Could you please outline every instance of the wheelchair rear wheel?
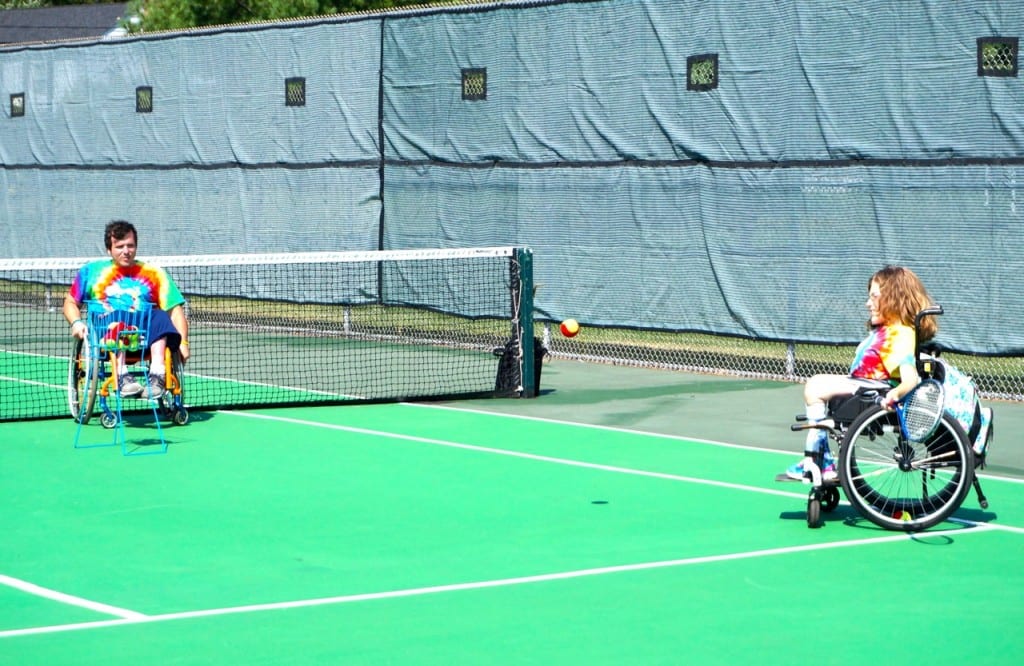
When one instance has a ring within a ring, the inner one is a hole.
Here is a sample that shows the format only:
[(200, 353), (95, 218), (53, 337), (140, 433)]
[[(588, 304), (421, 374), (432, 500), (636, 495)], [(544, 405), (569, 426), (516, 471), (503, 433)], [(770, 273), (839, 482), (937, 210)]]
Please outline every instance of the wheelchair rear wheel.
[(974, 470), (974, 458), (965, 433), (957, 421), (944, 414), (936, 432), (924, 442), (911, 442), (901, 436), (897, 415), (881, 407), (875, 407), (864, 412), (852, 423), (844, 436), (839, 455), (839, 476), (847, 498), (860, 514), (883, 528), (911, 532), (926, 529), (942, 522), (960, 507), (972, 485)]
[(68, 381), (68, 399), (71, 415), (78, 422), (85, 424), (90, 420), (93, 412), (98, 389), (99, 363), (93, 358), (87, 341), (80, 339), (74, 339), (72, 350), (69, 360)]

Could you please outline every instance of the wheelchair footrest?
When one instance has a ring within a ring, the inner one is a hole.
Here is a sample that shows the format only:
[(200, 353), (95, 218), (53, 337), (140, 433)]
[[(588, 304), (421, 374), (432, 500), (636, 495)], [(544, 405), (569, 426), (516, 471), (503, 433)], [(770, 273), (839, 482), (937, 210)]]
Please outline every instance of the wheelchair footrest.
[(815, 422), (807, 422), (805, 418), (802, 422), (791, 424), (791, 431), (802, 431), (812, 429), (818, 429), (832, 431), (834, 430), (836, 425), (834, 420), (830, 418)]
[[(809, 476), (802, 479), (794, 479), (785, 473), (776, 474), (775, 481), (780, 482), (800, 483), (803, 484), (811, 485), (812, 481)], [(836, 478), (830, 478), (828, 479), (823, 479), (821, 487), (837, 487), (841, 485), (840, 481)]]

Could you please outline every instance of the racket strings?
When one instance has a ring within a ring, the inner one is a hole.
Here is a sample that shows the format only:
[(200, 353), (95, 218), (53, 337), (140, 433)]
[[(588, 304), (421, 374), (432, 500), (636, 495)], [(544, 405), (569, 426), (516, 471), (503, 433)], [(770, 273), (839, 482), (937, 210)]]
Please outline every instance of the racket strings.
[(908, 438), (914, 441), (920, 441), (931, 435), (941, 418), (943, 403), (943, 393), (940, 385), (935, 382), (928, 382), (921, 385), (908, 396), (903, 406), (903, 417), (904, 427)]

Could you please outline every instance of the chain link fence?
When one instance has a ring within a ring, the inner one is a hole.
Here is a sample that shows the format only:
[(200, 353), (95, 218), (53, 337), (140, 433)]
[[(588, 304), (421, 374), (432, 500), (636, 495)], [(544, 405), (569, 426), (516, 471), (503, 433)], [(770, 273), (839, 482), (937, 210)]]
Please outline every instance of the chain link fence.
[[(799, 382), (819, 373), (847, 374), (855, 346), (823, 345), (762, 341), (700, 333), (680, 333), (637, 330), (633, 329), (584, 327), (575, 338), (561, 336), (556, 323), (536, 323), (535, 333), (543, 342), (552, 358), (669, 370)], [(1024, 402), (1024, 357), (987, 357), (948, 353), (941, 353), (942, 357), (975, 379), (983, 398)]]

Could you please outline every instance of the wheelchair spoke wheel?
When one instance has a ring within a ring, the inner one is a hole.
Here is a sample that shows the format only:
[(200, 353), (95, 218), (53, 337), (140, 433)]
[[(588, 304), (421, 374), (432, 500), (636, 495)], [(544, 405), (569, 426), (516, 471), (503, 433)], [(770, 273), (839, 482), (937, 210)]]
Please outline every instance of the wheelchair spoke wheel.
[(847, 498), (860, 514), (881, 527), (894, 530), (917, 531), (929, 528), (943, 521), (958, 509), (972, 486), (973, 476), (973, 458), (966, 435), (956, 420), (944, 415), (935, 433), (924, 442), (909, 442), (901, 436), (896, 415), (878, 406), (864, 412), (852, 423), (843, 440), (839, 458), (839, 475)]
[(90, 353), (88, 342), (75, 338), (69, 360), (68, 381), (68, 398), (70, 413), (75, 420), (83, 424), (87, 424), (93, 413), (98, 386), (99, 365)]

